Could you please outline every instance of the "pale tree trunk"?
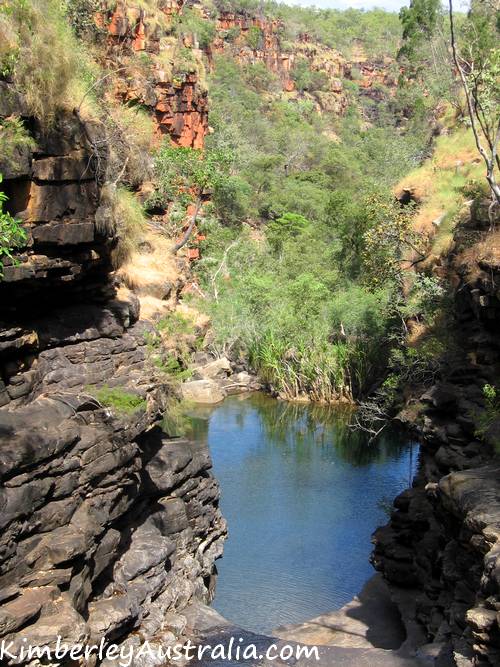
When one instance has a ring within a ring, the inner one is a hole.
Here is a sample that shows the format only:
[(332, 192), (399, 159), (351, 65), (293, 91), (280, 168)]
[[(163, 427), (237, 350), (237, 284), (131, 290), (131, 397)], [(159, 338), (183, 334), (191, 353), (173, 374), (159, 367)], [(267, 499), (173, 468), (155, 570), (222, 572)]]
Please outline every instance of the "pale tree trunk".
[(195, 210), (192, 216), (188, 227), (184, 235), (181, 240), (175, 245), (173, 249), (173, 253), (176, 254), (189, 240), (195, 225), (201, 206), (201, 197), (198, 197), (196, 201)]
[(476, 117), (476, 112), (468, 82), (457, 51), (453, 10), (453, 0), (449, 0), (449, 13), (452, 53), (454, 62), (459, 74), (466, 99), (471, 125), (477, 148), (485, 163), (486, 167), (486, 178), (490, 187), (492, 195), (492, 204), (490, 208), (490, 224), (493, 219), (493, 208), (500, 203), (500, 187), (496, 181), (495, 174), (495, 168), (497, 160), (497, 149), (500, 136), (500, 123), (493, 138), (486, 136), (486, 140), (491, 148), (491, 155), (488, 155), (481, 142), (478, 125), (482, 126), (480, 119)]

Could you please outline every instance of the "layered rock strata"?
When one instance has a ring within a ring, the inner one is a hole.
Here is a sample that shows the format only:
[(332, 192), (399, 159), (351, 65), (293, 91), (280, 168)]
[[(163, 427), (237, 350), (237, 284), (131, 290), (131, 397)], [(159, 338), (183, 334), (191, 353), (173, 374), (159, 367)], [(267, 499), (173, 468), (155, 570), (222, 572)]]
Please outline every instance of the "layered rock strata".
[[(116, 240), (113, 228), (103, 228), (100, 212), (101, 178), (106, 159), (105, 151), (95, 154), (102, 127), (83, 122), (71, 114), (61, 114), (53, 131), (44, 134), (32, 119), (25, 119), (33, 134), (33, 148), (23, 149), (15, 161), (3, 166), (9, 210), (23, 221), (28, 232), (28, 246), (6, 267), (0, 286), (0, 526), (0, 637), (18, 648), (24, 640), (35, 645), (53, 646), (59, 635), (63, 642), (137, 642), (147, 639), (165, 644), (182, 634), (185, 623), (182, 611), (193, 600), (208, 602), (214, 593), (215, 560), (221, 553), (226, 527), (218, 508), (219, 488), (212, 475), (208, 449), (164, 433), (159, 424), (168, 407), (169, 389), (155, 378), (146, 347), (148, 324), (139, 320), (138, 298), (113, 284), (110, 255)], [(2, 114), (8, 116), (7, 98), (18, 114), (23, 102), (4, 90)]]
[(455, 246), (446, 266), (441, 267), (455, 287), (454, 298), (455, 334), (438, 381), (419, 398), (424, 408), (419, 430), (423, 440), (421, 469), (413, 488), (402, 493), (396, 500), (390, 523), (375, 533), (374, 564), (394, 586), (395, 596), (401, 595), (402, 587), (412, 589), (412, 607), (405, 610), (425, 632), (430, 645), (420, 651), (433, 665), (500, 665), (500, 464), (493, 451), (498, 442), (499, 424), (493, 420), (480, 440), (478, 436), (478, 416), (485, 410), (483, 386), (496, 384), (500, 368), (500, 342), (498, 336), (500, 321), (500, 267), (494, 253), (488, 249), (492, 237), (488, 235), (488, 202), (474, 204), (470, 221), (460, 227), (455, 237)]

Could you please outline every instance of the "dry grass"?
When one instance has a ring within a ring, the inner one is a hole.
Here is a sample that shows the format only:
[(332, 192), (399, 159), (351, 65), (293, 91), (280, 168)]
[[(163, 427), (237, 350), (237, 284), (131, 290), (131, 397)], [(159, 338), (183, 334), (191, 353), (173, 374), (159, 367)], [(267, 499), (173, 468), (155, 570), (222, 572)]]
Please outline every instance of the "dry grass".
[(152, 296), (139, 296), (140, 304), (140, 316), (142, 320), (155, 321), (165, 315), (170, 311), (171, 307), (170, 303)]
[(208, 326), (210, 322), (210, 317), (207, 315), (194, 308), (189, 306), (182, 301), (176, 308), (176, 312), (182, 316), (186, 320), (191, 322), (194, 328), (195, 329), (200, 331), (205, 330)]
[(116, 272), (116, 276), (123, 286), (132, 291), (138, 296), (141, 306), (141, 319), (150, 320), (155, 320), (164, 315), (171, 310), (176, 301), (176, 287), (180, 278), (180, 271), (175, 257), (172, 253), (173, 241), (151, 230), (147, 229), (143, 235), (141, 244), (132, 251), (127, 260)]
[[(155, 128), (152, 118), (145, 111), (138, 107), (112, 104), (109, 107), (109, 114), (106, 121), (107, 136), (110, 149), (110, 155), (108, 161), (107, 175), (110, 180), (115, 180), (121, 173), (124, 181), (132, 188), (136, 188), (151, 175), (153, 167), (151, 155), (155, 134)], [(125, 172), (122, 171), (125, 164)]]
[(437, 139), (434, 155), (421, 166), (406, 176), (398, 185), (395, 192), (400, 197), (404, 190), (409, 191), (419, 206), (413, 221), (415, 230), (433, 240), (433, 254), (441, 254), (449, 249), (454, 228), (459, 219), (461, 210), (466, 202), (466, 197), (462, 190), (470, 180), (480, 180), (484, 178), (484, 168), (477, 153), (472, 133), (468, 130), (460, 129), (451, 134), (442, 136)]
[(179, 276), (175, 258), (172, 253), (173, 242), (165, 237), (148, 230), (143, 236), (141, 247), (135, 248), (126, 261), (120, 268), (117, 274), (126, 286), (140, 295), (149, 295), (159, 298), (164, 298), (167, 284), (173, 284)]
[[(7, 3), (9, 12), (3, 15), (0, 24), (0, 62), (11, 74), (17, 87), (23, 94), (31, 114), (35, 116), (47, 127), (53, 123), (58, 110), (62, 108), (71, 108), (78, 105), (78, 100), (82, 98), (92, 76), (93, 65), (72, 31), (62, 11), (62, 4), (57, 0), (33, 0), (28, 3)], [(88, 100), (85, 108), (90, 111)]]
[(96, 226), (99, 233), (108, 236), (117, 237), (118, 243), (112, 254), (113, 267), (117, 269), (126, 262), (142, 243), (147, 229), (144, 211), (134, 194), (125, 188), (109, 183), (102, 188), (100, 206), (96, 214)]

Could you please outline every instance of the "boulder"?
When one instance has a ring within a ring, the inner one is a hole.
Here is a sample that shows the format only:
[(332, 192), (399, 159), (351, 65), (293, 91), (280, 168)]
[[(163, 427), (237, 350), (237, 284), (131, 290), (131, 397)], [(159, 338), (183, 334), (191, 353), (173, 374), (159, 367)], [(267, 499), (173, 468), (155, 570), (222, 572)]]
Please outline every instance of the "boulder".
[(58, 590), (52, 586), (43, 587), (25, 590), (22, 595), (3, 605), (0, 609), (0, 636), (14, 631), (23, 626), (31, 619), (38, 615), (42, 607), (57, 597)]
[(197, 367), (194, 372), (195, 377), (199, 379), (214, 379), (227, 377), (231, 372), (231, 364), (225, 356), (212, 361), (202, 366)]
[(206, 379), (196, 380), (184, 383), (182, 386), (182, 390), (183, 398), (196, 403), (213, 404), (221, 402), (225, 397), (225, 393), (221, 387), (214, 380)]
[(175, 549), (175, 543), (170, 539), (162, 535), (158, 529), (150, 525), (145, 525), (138, 528), (132, 535), (130, 546), (126, 552), (114, 566), (114, 577), (117, 582), (122, 583), (129, 581), (150, 570), (157, 565), (166, 561)]

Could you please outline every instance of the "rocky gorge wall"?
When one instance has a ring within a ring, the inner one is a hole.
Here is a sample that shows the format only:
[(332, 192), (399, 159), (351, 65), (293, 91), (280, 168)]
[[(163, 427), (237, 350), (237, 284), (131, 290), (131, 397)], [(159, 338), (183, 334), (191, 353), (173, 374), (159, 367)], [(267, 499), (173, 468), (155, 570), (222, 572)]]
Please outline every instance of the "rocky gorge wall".
[[(182, 71), (175, 71), (176, 64), (180, 59), (176, 39), (168, 39), (173, 19), (182, 10), (183, 2), (164, 2), (158, 12), (147, 12), (139, 6), (118, 2), (114, 9), (101, 13), (98, 20), (107, 37), (107, 53), (111, 68), (120, 71), (115, 92), (118, 99), (126, 104), (139, 105), (150, 113), (156, 124), (160, 140), (163, 135), (170, 137), (174, 145), (199, 149), (203, 147), (208, 128), (208, 91), (201, 81), (200, 73), (203, 69), (200, 49), (193, 49), (192, 40), (185, 38), (183, 48), (194, 54), (193, 65)], [(142, 67), (137, 64), (142, 53), (143, 59)]]
[[(61, 113), (52, 132), (43, 133), (34, 119), (25, 118), (34, 142), (1, 167), (10, 212), (23, 221), (29, 239), (16, 264), (7, 262), (0, 286), (0, 525), (0, 638), (12, 643), (15, 651), (25, 638), (30, 644), (54, 646), (58, 634), (66, 643), (110, 641), (132, 643), (147, 639), (167, 644), (182, 635), (185, 622), (182, 611), (192, 600), (209, 601), (214, 591), (215, 559), (221, 555), (226, 528), (218, 507), (219, 488), (212, 474), (208, 449), (179, 438), (171, 438), (159, 426), (172, 391), (155, 374), (147, 354), (146, 335), (151, 325), (141, 321), (137, 297), (114, 283), (110, 256), (116, 241), (116, 229), (103, 224), (101, 190), (107, 152), (101, 152), (97, 161), (94, 149), (103, 130), (98, 122), (84, 122), (70, 113)], [(23, 100), (2, 84), (0, 116), (23, 112)]]
[[(375, 532), (373, 564), (392, 585), (394, 598), (406, 600), (401, 609), (408, 623), (424, 631), (423, 639), (429, 643), (420, 649), (420, 656), (435, 665), (499, 665), (500, 659), (500, 465), (493, 448), (498, 444), (499, 424), (494, 419), (482, 438), (478, 437), (477, 416), (485, 410), (484, 384), (495, 386), (500, 370), (500, 342), (498, 336), (500, 324), (500, 270), (487, 212), (489, 201), (473, 204), (470, 219), (457, 230), (451, 255), (438, 269), (453, 285), (453, 331), (439, 376), (434, 385), (418, 398), (418, 404), (405, 409), (399, 418), (413, 428), (416, 424), (422, 443), (420, 471), (412, 488), (402, 493), (396, 500), (389, 524)], [(410, 605), (404, 589), (410, 592)], [(415, 408), (420, 415), (415, 423)]]

